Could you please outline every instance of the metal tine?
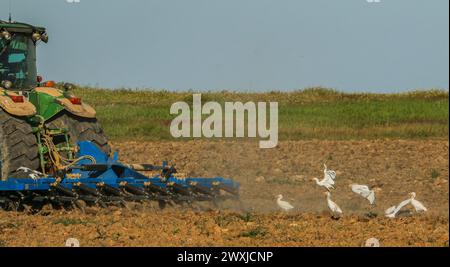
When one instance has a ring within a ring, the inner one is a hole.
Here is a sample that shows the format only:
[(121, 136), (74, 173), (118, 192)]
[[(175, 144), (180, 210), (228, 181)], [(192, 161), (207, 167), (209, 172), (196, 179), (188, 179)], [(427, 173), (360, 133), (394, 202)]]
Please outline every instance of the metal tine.
[(116, 188), (104, 183), (101, 184), (97, 186), (99, 187), (101, 192), (106, 193), (109, 195), (115, 196), (119, 197), (124, 195), (123, 194), (121, 190), (117, 188)]
[[(108, 207), (107, 203), (112, 202), (119, 202), (123, 200), (120, 190), (110, 186), (108, 186), (102, 183), (97, 185), (97, 189), (93, 188), (81, 183), (76, 183), (78, 184), (74, 184), (78, 191), (85, 194), (79, 196), (79, 199), (88, 202), (96, 204), (103, 208), (107, 208)], [(108, 193), (112, 195), (103, 195), (99, 190), (100, 188), (104, 193)]]
[(78, 200), (76, 201), (74, 201), (73, 204), (74, 208), (80, 209), (79, 210), (83, 213), (85, 213), (86, 212), (85, 207), (85, 203), (81, 202), (83, 201)]
[(173, 190), (173, 192), (183, 195), (187, 196), (191, 196), (192, 194), (192, 192), (188, 189), (184, 187), (183, 186), (172, 182), (167, 184), (168, 187)]
[(213, 187), (214, 186), (219, 189), (229, 193), (233, 195), (238, 195), (238, 190), (232, 187), (225, 185), (221, 183), (213, 183)]
[(84, 184), (80, 183), (77, 183), (73, 185), (81, 192), (85, 194), (87, 194), (93, 196), (100, 197), (101, 195), (96, 188), (92, 188)]
[(169, 192), (165, 189), (155, 185), (150, 182), (146, 182), (145, 184), (144, 182), (144, 188), (148, 191), (149, 191), (153, 193), (157, 193), (163, 195), (169, 195)]
[(214, 193), (211, 189), (202, 186), (197, 183), (193, 182), (191, 182), (190, 185), (193, 190), (198, 193), (209, 195), (214, 195)]
[(108, 207), (106, 203), (102, 200), (99, 200), (97, 203), (100, 207), (105, 208), (107, 208)]
[(79, 199), (86, 202), (97, 203), (101, 200), (100, 197), (93, 196), (89, 195), (81, 195), (80, 194)]
[(126, 192), (134, 195), (143, 196), (148, 196), (148, 194), (142, 189), (138, 187), (131, 185), (127, 183), (121, 183), (120, 185)]
[(51, 184), (52, 188), (57, 192), (65, 196), (75, 198), (75, 199), (78, 198), (78, 194), (77, 194), (70, 189), (69, 189), (65, 187), (60, 184)]

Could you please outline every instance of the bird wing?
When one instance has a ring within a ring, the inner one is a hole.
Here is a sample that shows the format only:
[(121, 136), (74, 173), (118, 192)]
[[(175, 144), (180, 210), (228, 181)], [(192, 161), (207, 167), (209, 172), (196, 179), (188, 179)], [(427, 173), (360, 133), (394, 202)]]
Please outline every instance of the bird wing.
[(395, 218), (396, 214), (405, 206), (411, 203), (411, 199), (409, 199), (402, 201), (398, 206), (394, 206), (390, 208), (385, 211), (387, 217), (391, 218)]
[(391, 218), (395, 218), (396, 214), (397, 213), (392, 213), (394, 212), (387, 214), (386, 213), (386, 217)]
[(287, 204), (284, 208), (287, 210), (290, 210), (294, 208), (293, 206), (288, 203)]
[(362, 185), (358, 185), (354, 184), (353, 186), (352, 184), (352, 190), (353, 192), (362, 196), (366, 198), (369, 196), (371, 191), (370, 190), (368, 187), (369, 186)]
[(289, 203), (285, 201), (279, 201), (278, 204), (281, 208), (286, 209), (293, 209), (294, 207)]
[(402, 201), (396, 208), (394, 212), (395, 214), (399, 212), (403, 207), (411, 203), (411, 199), (407, 199), (407, 200)]
[(335, 189), (334, 188), (333, 184), (335, 183), (332, 184), (327, 181), (322, 180), (322, 181), (317, 182), (317, 186), (318, 185), (322, 187), (325, 187), (329, 192), (331, 189)]
[(417, 212), (418, 212), (425, 211), (423, 212), (427, 211), (427, 209), (420, 201), (414, 199), (410, 201), (412, 202), (411, 203)]
[(333, 176), (332, 174), (328, 174), (328, 172), (325, 172), (325, 174), (323, 180), (320, 182), (324, 184), (334, 185), (335, 183), (334, 178), (335, 180), (335, 175)]
[(335, 180), (336, 176), (336, 172), (332, 170), (327, 170), (329, 171), (325, 171), (325, 177), (332, 178), (330, 179)]
[(369, 201), (371, 205), (373, 205), (375, 201), (375, 193), (372, 189), (372, 192), (371, 190), (367, 198)]
[(370, 191), (369, 187), (366, 185), (359, 185), (359, 188), (363, 191)]
[(395, 211), (396, 207), (397, 206), (393, 206), (391, 207), (387, 209), (386, 209), (385, 213), (386, 215), (391, 214)]

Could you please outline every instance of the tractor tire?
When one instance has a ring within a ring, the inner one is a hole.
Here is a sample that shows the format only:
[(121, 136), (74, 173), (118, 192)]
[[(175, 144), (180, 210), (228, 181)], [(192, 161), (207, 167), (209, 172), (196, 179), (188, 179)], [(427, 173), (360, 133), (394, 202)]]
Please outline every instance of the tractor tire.
[(32, 131), (32, 127), (23, 119), (11, 115), (0, 109), (0, 162), (1, 166), (0, 175), (0, 180), (4, 181), (8, 178), (28, 178), (28, 175), (22, 171), (18, 171), (19, 168), (24, 167), (33, 170), (38, 170), (40, 167), (40, 161), (37, 140)]
[(97, 146), (100, 150), (108, 155), (111, 153), (111, 148), (102, 128), (98, 122), (97, 119), (85, 118), (74, 115), (66, 111), (63, 111), (54, 118), (50, 120), (47, 124), (48, 127), (55, 128), (64, 128), (68, 129), (70, 137), (71, 142), (76, 145), (78, 141), (90, 141)]

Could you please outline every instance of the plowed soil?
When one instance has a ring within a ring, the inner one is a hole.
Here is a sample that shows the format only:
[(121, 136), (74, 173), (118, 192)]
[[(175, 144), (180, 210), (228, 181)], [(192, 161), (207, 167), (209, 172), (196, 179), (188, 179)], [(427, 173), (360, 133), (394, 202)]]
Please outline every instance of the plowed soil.
[[(241, 204), (234, 201), (226, 201), (219, 210), (205, 204), (192, 207), (172, 207), (162, 210), (151, 203), (147, 205), (130, 205), (130, 209), (101, 209), (89, 208), (86, 213), (61, 211), (44, 211), (36, 215), (0, 211), (0, 246), (63, 246), (66, 239), (71, 237), (79, 239), (82, 246), (360, 246), (369, 238), (374, 237), (380, 240), (381, 246), (449, 246), (449, 160), (448, 140), (426, 140), (420, 141), (386, 140), (382, 141), (281, 141), (277, 149), (259, 150), (257, 142), (199, 141), (175, 142), (122, 142), (114, 144), (114, 148), (119, 150), (121, 161), (132, 163), (160, 163), (165, 159), (175, 164), (179, 172), (198, 177), (231, 177), (241, 183)], [(332, 199), (338, 203), (344, 212), (344, 216), (339, 220), (333, 220), (329, 214), (323, 188), (319, 188), (311, 179), (323, 177), (323, 162), (337, 172), (336, 190), (332, 191)], [(417, 192), (417, 198), (430, 210), (424, 214), (418, 214), (409, 207), (397, 219), (384, 218), (384, 210), (406, 199), (409, 192)], [(375, 207), (371, 207), (366, 200), (352, 192), (348, 186), (351, 183), (365, 184), (377, 190)], [(289, 213), (281, 212), (276, 203), (276, 197), (279, 193), (296, 208)]]

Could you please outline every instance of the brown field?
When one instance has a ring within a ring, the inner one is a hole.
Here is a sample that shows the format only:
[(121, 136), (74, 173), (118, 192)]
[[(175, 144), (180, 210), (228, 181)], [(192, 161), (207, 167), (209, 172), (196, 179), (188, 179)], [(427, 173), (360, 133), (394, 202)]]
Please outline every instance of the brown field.
[[(383, 246), (449, 246), (449, 160), (449, 145), (447, 140), (423, 140), (419, 141), (381, 140), (375, 141), (282, 141), (277, 149), (259, 150), (257, 142), (218, 141), (156, 142), (127, 142), (115, 143), (114, 147), (120, 151), (121, 161), (133, 163), (160, 163), (164, 158), (175, 164), (179, 171), (188, 175), (208, 177), (217, 176), (232, 177), (241, 183), (241, 205), (230, 201), (223, 203), (222, 210), (212, 209), (204, 205), (192, 207), (176, 207), (160, 210), (154, 205), (133, 205), (128, 209), (88, 209), (87, 213), (59, 211), (44, 211), (37, 215), (31, 215), (20, 213), (0, 212), (0, 246), (63, 246), (66, 239), (72, 237), (79, 239), (82, 246), (359, 246), (370, 237), (377, 237)], [(321, 177), (324, 162), (338, 173), (336, 190), (332, 192), (333, 199), (340, 205), (344, 212), (344, 217), (339, 220), (332, 220), (328, 212), (324, 192), (311, 181), (312, 176)], [(417, 198), (430, 210), (425, 214), (406, 212), (396, 219), (388, 219), (383, 216), (383, 211), (408, 197), (408, 192), (417, 192)], [(352, 193), (348, 185), (353, 182), (379, 189), (376, 206), (371, 209), (366, 200)], [(297, 208), (289, 214), (278, 211), (275, 199), (276, 194), (281, 194)], [(369, 218), (368, 213), (378, 216)]]

